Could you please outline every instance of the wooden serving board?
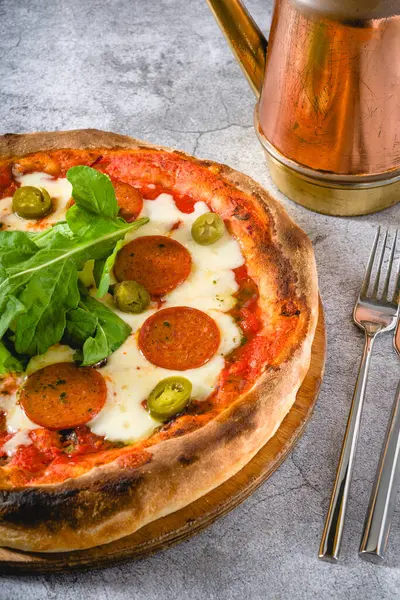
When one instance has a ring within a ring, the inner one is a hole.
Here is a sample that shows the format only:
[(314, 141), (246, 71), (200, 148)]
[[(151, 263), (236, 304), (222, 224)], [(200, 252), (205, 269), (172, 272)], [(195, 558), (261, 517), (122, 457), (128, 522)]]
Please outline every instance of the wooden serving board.
[(22, 572), (29, 573), (61, 571), (72, 569), (86, 569), (104, 567), (123, 560), (142, 557), (181, 541), (200, 531), (207, 526), (242, 502), (274, 472), (288, 454), (301, 435), (311, 415), (318, 396), (324, 370), (326, 347), (326, 336), (323, 309), (320, 301), (319, 319), (312, 349), (312, 358), (310, 368), (304, 381), (298, 392), (295, 403), (275, 435), (244, 468), (226, 482), (186, 507), (172, 514), (153, 522), (131, 535), (114, 542), (87, 550), (64, 553), (47, 554), (43, 553), (31, 553), (0, 547), (0, 572)]

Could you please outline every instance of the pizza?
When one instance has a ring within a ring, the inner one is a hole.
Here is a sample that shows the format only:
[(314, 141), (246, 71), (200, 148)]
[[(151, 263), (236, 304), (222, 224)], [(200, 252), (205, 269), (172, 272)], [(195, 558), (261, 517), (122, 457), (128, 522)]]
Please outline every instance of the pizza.
[(308, 369), (318, 313), (317, 275), (311, 242), (277, 202), (252, 179), (221, 164), (199, 160), (184, 153), (143, 143), (129, 137), (95, 130), (1, 136), (0, 143), (0, 545), (26, 550), (44, 552), (77, 550), (111, 542), (198, 499), (239, 471), (274, 434), (292, 405)]

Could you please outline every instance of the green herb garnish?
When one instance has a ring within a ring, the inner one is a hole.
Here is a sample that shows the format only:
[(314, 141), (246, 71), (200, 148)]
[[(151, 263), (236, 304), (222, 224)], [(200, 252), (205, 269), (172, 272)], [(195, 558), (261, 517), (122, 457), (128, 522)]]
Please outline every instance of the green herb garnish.
[[(86, 338), (83, 342), (83, 336), (78, 345), (83, 347), (76, 352), (75, 359), (84, 366), (92, 365), (104, 359), (115, 351), (131, 333), (131, 329), (129, 325), (103, 304), (91, 297), (82, 295), (78, 308), (67, 315), (67, 327), (72, 334), (72, 329), (69, 325), (71, 320), (75, 320), (75, 325), (77, 318), (89, 320), (94, 327), (89, 335), (87, 330), (85, 333)], [(79, 318), (76, 312), (79, 311)]]
[(88, 260), (95, 260), (95, 268), (98, 279), (98, 297), (102, 297), (108, 290), (111, 270), (125, 234), (149, 222), (147, 218), (128, 223), (118, 215), (119, 210), (112, 184), (107, 176), (87, 166), (77, 166), (68, 170), (67, 177), (73, 187), (72, 195), (76, 203), (67, 211), (66, 220), (43, 232), (33, 234), (20, 231), (0, 231), (0, 340), (5, 336), (7, 344), (0, 342), (0, 373), (23, 370), (21, 357), (42, 354), (65, 337), (73, 339), (77, 348), (81, 348), (81, 359), (85, 365), (93, 364), (105, 358), (125, 341), (131, 331), (128, 325), (102, 304), (87, 296), (86, 288), (78, 283), (78, 274)]

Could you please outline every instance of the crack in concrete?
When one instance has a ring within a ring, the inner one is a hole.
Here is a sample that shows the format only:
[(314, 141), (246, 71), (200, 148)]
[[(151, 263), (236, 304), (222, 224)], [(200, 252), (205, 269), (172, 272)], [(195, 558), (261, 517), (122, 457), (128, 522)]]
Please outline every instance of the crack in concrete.
[(156, 94), (156, 96), (164, 99), (169, 103), (173, 102), (173, 99), (169, 97), (164, 93), (157, 91)]
[(306, 484), (312, 489), (322, 498), (323, 498), (323, 494), (321, 492), (315, 485), (310, 482), (308, 478), (304, 473), (303, 468), (298, 464), (297, 463), (295, 459), (294, 453), (292, 451), (291, 458), (292, 462), (296, 468), (299, 472)]
[(225, 111), (226, 116), (226, 120), (229, 124), (229, 115), (227, 107), (225, 103), (225, 101), (223, 96), (222, 93), (220, 97), (222, 105)]
[(0, 54), (0, 59), (2, 59), (7, 56), (16, 48), (20, 45), (22, 39), (22, 35), (19, 35), (17, 42), (17, 43), (12, 46), (8, 49), (1, 55)]
[(295, 491), (308, 487), (308, 483), (303, 483), (277, 492), (266, 496), (266, 497), (259, 500), (260, 501), (254, 502), (252, 503), (252, 507), (257, 506), (271, 499), (275, 498), (279, 498), (280, 496), (284, 496), (289, 493)]
[(194, 146), (192, 153), (195, 157), (196, 156), (197, 148), (198, 150), (199, 141), (202, 135), (203, 134), (199, 133), (195, 141)]
[[(195, 156), (198, 149), (199, 143), (202, 137), (203, 136), (209, 133), (213, 133), (223, 131), (228, 129), (232, 127), (239, 127), (246, 130), (252, 128), (252, 126), (245, 126), (234, 123), (233, 124), (229, 124), (226, 126), (205, 131), (199, 132), (190, 131), (186, 132), (181, 131), (178, 133), (195, 133), (199, 134), (195, 141), (194, 146), (192, 153)], [(176, 130), (171, 130), (174, 131), (178, 131)]]

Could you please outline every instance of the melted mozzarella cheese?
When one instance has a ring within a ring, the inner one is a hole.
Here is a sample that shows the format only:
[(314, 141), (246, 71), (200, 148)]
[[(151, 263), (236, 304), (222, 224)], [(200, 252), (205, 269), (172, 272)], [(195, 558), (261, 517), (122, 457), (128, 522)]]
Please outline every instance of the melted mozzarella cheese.
[[(35, 424), (27, 417), (27, 416), (18, 402), (18, 397), (17, 392), (9, 394), (4, 394), (0, 393), (0, 410), (4, 411), (6, 418), (6, 428), (8, 433), (15, 435), (3, 445), (3, 450), (10, 456), (14, 453), (19, 445), (28, 445), (32, 442), (28, 434), (32, 430), (39, 427)], [(20, 382), (22, 384), (23, 378), (21, 378)]]
[[(241, 334), (230, 315), (209, 311), (209, 315), (217, 322), (221, 333), (221, 342), (218, 351), (206, 364), (199, 368), (182, 371), (177, 371), (160, 368), (149, 362), (140, 352), (137, 342), (137, 335), (132, 334), (124, 344), (109, 358), (107, 366), (100, 370), (102, 374), (106, 379), (108, 390), (107, 402), (102, 410), (89, 424), (92, 431), (111, 440), (128, 442), (147, 437), (160, 423), (152, 418), (143, 407), (142, 403), (161, 379), (175, 375), (184, 376), (192, 383), (192, 399), (203, 400), (208, 397), (215, 387), (220, 373), (224, 366), (224, 356), (240, 344)], [(152, 311), (146, 311), (136, 323), (143, 322)]]
[(33, 230), (46, 228), (61, 220), (65, 220), (66, 205), (71, 197), (72, 187), (69, 181), (65, 178), (55, 179), (44, 173), (35, 172), (20, 176), (16, 178), (21, 186), (32, 186), (46, 189), (52, 199), (53, 207), (53, 211), (47, 216), (39, 221), (23, 219), (15, 214), (12, 209), (12, 197), (3, 198), (0, 203), (0, 221), (3, 225), (3, 229), (22, 230)]
[(180, 222), (184, 225), (190, 226), (197, 217), (209, 210), (206, 204), (202, 202), (197, 202), (194, 207), (194, 212), (189, 214), (183, 213), (177, 208), (172, 196), (163, 192), (156, 200), (144, 200), (142, 210), (139, 217), (147, 217), (151, 220), (139, 229), (126, 236), (126, 243), (134, 238), (150, 235), (164, 235), (168, 234), (176, 223)]
[(33, 429), (37, 427), (26, 415), (22, 408), (18, 403), (17, 393), (6, 395), (0, 395), (0, 409), (4, 410), (7, 416), (7, 431), (10, 433), (15, 433), (16, 431)]
[[(220, 329), (221, 341), (217, 352), (203, 367), (185, 371), (172, 371), (155, 366), (142, 356), (137, 343), (138, 331), (145, 320), (158, 310), (155, 304), (139, 315), (124, 313), (116, 309), (111, 295), (107, 294), (102, 300), (132, 327), (132, 333), (122, 346), (108, 358), (108, 364), (99, 371), (105, 377), (108, 392), (106, 402), (102, 410), (88, 425), (93, 432), (114, 441), (130, 442), (148, 437), (161, 423), (152, 418), (142, 405), (160, 379), (174, 375), (184, 376), (192, 382), (192, 397), (197, 400), (205, 400), (215, 388), (227, 354), (240, 345), (242, 334), (230, 315), (224, 314), (233, 307), (235, 300), (233, 295), (238, 289), (233, 270), (245, 263), (238, 242), (226, 232), (220, 240), (210, 246), (200, 246), (191, 238), (191, 227), (196, 218), (210, 209), (204, 202), (197, 202), (192, 213), (183, 213), (177, 208), (171, 195), (162, 194), (155, 200), (144, 200), (141, 216), (149, 216), (150, 222), (127, 236), (124, 242), (146, 235), (168, 235), (186, 247), (191, 254), (192, 262), (191, 272), (185, 281), (165, 297), (164, 307), (187, 306), (202, 310), (214, 319)], [(31, 443), (27, 433), (38, 426), (28, 419), (17, 401), (17, 395), (0, 396), (0, 407), (5, 411), (8, 432), (19, 432), (4, 445), (6, 452), (12, 454), (19, 445)], [(48, 225), (64, 218), (67, 203), (71, 195), (71, 186), (66, 179), (55, 180), (42, 173), (34, 173), (20, 177), (20, 185), (33, 185), (46, 188), (52, 197), (58, 200), (56, 211), (45, 220)], [(46, 354), (32, 358), (27, 369), (28, 375), (46, 365), (73, 360), (73, 350), (67, 346), (55, 345)], [(11, 198), (0, 203), (0, 220), (13, 229), (32, 229), (32, 222), (20, 219), (10, 212)]]
[(16, 451), (19, 446), (24, 445), (29, 445), (33, 442), (29, 436), (30, 429), (21, 429), (11, 438), (3, 445), (3, 450), (8, 456), (12, 456)]
[(26, 370), (28, 375), (51, 364), (63, 362), (73, 362), (74, 350), (67, 345), (57, 344), (49, 349), (47, 352), (41, 355), (34, 356), (29, 362)]

